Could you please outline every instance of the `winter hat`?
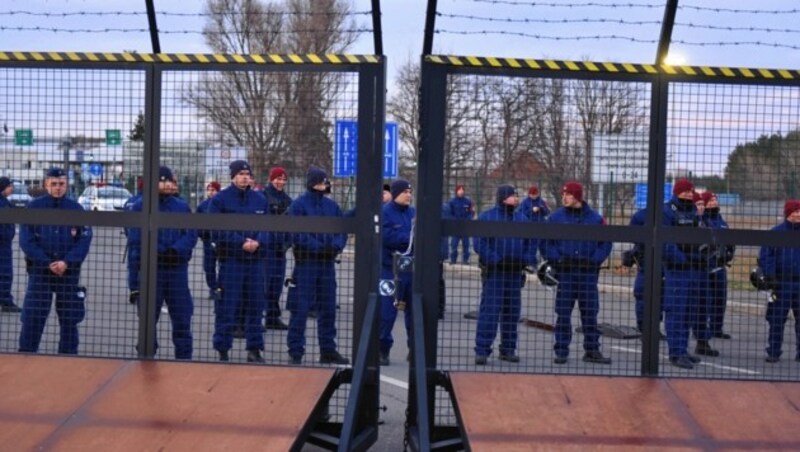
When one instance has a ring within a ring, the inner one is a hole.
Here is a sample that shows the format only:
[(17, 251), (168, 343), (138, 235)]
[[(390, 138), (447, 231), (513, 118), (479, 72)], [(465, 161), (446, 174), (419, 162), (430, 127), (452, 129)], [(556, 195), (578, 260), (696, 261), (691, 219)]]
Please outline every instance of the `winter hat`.
[(497, 189), (496, 197), (496, 201), (498, 205), (503, 204), (506, 199), (516, 193), (516, 191), (514, 187), (510, 185), (500, 185)]
[(216, 181), (213, 181), (209, 183), (206, 188), (211, 188), (218, 192), (221, 190), (221, 185), (220, 183)]
[(410, 190), (412, 188), (410, 182), (403, 179), (399, 179), (392, 182), (390, 189), (391, 195), (393, 200), (402, 193), (406, 190)]
[(163, 182), (166, 181), (175, 181), (174, 176), (170, 168), (166, 166), (160, 166), (159, 169), (159, 181)]
[(8, 177), (2, 176), (4, 177), (0, 177), (0, 192), (1, 192), (6, 189), (6, 188), (12, 184), (10, 179)]
[(535, 185), (531, 185), (528, 191), (528, 194), (534, 196), (538, 196), (540, 193), (539, 188)]
[(562, 189), (562, 193), (566, 193), (572, 195), (579, 202), (583, 202), (583, 186), (578, 182), (574, 181), (570, 181), (565, 184)]
[(784, 217), (788, 217), (793, 213), (798, 210), (800, 210), (800, 200), (788, 200), (785, 202), (784, 211)]
[(390, 184), (383, 184), (383, 191), (391, 191), (391, 189)]
[(704, 203), (704, 204), (708, 204), (712, 198), (716, 198), (717, 196), (716, 194), (711, 191), (707, 190), (701, 194), (701, 197)]
[(63, 169), (59, 168), (52, 168), (47, 171), (46, 176), (47, 177), (64, 177), (67, 175)]
[(455, 188), (454, 193), (456, 194), (461, 190), (465, 190), (464, 185), (459, 184), (455, 186)]
[(701, 196), (700, 194), (695, 191), (693, 191), (693, 202), (696, 204), (700, 202), (702, 202), (704, 205), (705, 202)]
[(242, 171), (248, 171), (252, 176), (252, 171), (250, 166), (247, 161), (241, 160), (238, 160), (231, 162), (229, 166), (231, 179), (233, 178)]
[(314, 186), (327, 181), (327, 175), (325, 171), (321, 168), (311, 165), (307, 172), (307, 183), (306, 185), (309, 190), (312, 190)]
[(283, 167), (277, 166), (271, 169), (269, 173), (269, 180), (270, 182), (278, 178), (283, 177), (288, 177), (286, 171)]
[(673, 195), (677, 196), (682, 193), (688, 191), (694, 191), (694, 184), (687, 179), (681, 179), (676, 181), (673, 187)]

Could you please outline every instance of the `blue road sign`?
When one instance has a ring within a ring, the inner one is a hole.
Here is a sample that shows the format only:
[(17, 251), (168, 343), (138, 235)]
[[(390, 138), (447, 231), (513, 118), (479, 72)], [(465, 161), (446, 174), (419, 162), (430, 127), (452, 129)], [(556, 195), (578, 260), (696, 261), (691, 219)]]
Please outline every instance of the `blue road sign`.
[(337, 120), (335, 132), (334, 167), (333, 175), (336, 177), (348, 177), (355, 176), (356, 172), (357, 150), (357, 121)]
[[(640, 209), (646, 207), (647, 201), (648, 189), (648, 185), (645, 183), (637, 183), (635, 186), (635, 208)], [(663, 202), (665, 203), (671, 199), (672, 195), (672, 183), (664, 183), (664, 197)]]
[(385, 126), (384, 154), (383, 177), (386, 178), (397, 178), (398, 156), (398, 142), (397, 138), (398, 128), (396, 123), (386, 123)]
[[(335, 130), (334, 161), (334, 168), (333, 173), (334, 177), (351, 177), (356, 175), (357, 169), (357, 157), (358, 129), (357, 122), (353, 120), (337, 120)], [(396, 123), (386, 123), (384, 137), (384, 153), (383, 178), (396, 178), (398, 162), (398, 129)]]
[(103, 166), (98, 163), (94, 163), (89, 165), (89, 173), (94, 177), (98, 177), (102, 176), (103, 172)]

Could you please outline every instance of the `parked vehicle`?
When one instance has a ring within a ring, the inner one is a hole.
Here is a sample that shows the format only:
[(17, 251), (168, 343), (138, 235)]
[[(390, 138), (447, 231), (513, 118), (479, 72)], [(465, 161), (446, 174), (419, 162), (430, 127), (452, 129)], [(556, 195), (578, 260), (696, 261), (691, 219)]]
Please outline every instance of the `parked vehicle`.
[(130, 192), (124, 188), (115, 186), (88, 186), (77, 200), (82, 205), (84, 209), (94, 211), (121, 211), (126, 201), (132, 196)]
[(32, 199), (31, 195), (29, 194), (28, 187), (24, 185), (21, 181), (17, 180), (11, 180), (14, 188), (13, 192), (8, 199), (11, 204), (16, 207), (26, 207), (27, 205)]

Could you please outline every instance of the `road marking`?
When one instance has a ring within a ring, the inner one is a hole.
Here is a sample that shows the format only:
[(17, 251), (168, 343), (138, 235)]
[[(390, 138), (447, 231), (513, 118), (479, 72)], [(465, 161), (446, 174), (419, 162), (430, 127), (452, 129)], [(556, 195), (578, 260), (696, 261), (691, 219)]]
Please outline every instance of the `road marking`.
[(390, 377), (389, 376), (381, 375), (379, 379), (383, 382), (400, 388), (406, 390), (410, 387), (409, 386), (407, 382)]
[[(718, 369), (737, 373), (741, 373), (751, 375), (759, 375), (761, 372), (736, 367), (721, 365), (704, 361), (698, 364), (701, 365), (711, 367)], [(641, 354), (641, 351), (636, 349), (625, 347), (615, 346), (611, 346), (612, 349), (633, 353)], [(665, 359), (668, 357), (666, 355), (660, 354), (661, 359)]]

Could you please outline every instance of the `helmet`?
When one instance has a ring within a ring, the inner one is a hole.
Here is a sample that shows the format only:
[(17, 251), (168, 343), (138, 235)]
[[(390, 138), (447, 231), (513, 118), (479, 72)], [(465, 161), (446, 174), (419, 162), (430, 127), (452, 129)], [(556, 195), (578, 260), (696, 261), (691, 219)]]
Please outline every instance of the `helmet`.
[(767, 280), (766, 276), (764, 275), (763, 271), (760, 267), (756, 267), (751, 270), (750, 275), (750, 281), (753, 286), (757, 290), (762, 291), (771, 290), (771, 285)]
[(537, 276), (539, 280), (543, 285), (548, 286), (556, 286), (559, 282), (556, 278), (556, 274), (555, 270), (547, 261), (543, 261), (539, 266), (537, 270)]

